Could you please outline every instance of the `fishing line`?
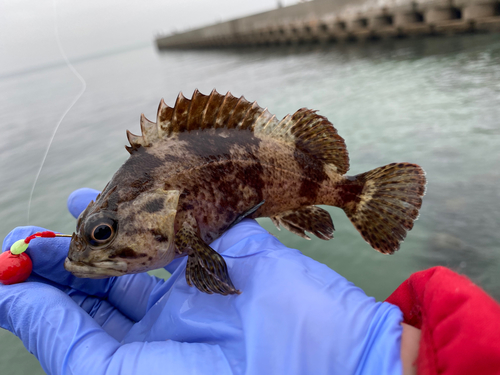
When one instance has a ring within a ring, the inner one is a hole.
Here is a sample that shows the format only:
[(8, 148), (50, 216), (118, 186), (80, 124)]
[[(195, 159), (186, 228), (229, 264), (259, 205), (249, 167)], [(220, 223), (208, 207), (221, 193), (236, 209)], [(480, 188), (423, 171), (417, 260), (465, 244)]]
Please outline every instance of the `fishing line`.
[(57, 23), (57, 5), (56, 0), (53, 0), (54, 22), (54, 30), (58, 47), (61, 54), (67, 66), (78, 79), (82, 85), (81, 89), (77, 96), (76, 96), (62, 115), (59, 119), (50, 139), (46, 150), (35, 178), (30, 194), (28, 204), (27, 221), (27, 225), (29, 225), (30, 219), (30, 212), (33, 195), (36, 185), (45, 162), (49, 151), (54, 139), (57, 132), (61, 124), (65, 117), (82, 96), (86, 90), (87, 85), (85, 80), (78, 72), (69, 60), (62, 46), (59, 35), (59, 31)]

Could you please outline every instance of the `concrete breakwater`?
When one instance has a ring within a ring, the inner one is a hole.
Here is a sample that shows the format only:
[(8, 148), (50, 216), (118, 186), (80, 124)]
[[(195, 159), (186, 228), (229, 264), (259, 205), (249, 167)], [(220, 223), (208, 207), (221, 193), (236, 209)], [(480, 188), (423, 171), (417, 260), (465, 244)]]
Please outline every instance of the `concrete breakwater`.
[(420, 0), (414, 1), (404, 0), (386, 1), (354, 0), (315, 0), (277, 9), (180, 33), (157, 37), (156, 42), (159, 49), (208, 48), (285, 45), (337, 42), (426, 35), (446, 35), (475, 32), (500, 32), (500, 0)]

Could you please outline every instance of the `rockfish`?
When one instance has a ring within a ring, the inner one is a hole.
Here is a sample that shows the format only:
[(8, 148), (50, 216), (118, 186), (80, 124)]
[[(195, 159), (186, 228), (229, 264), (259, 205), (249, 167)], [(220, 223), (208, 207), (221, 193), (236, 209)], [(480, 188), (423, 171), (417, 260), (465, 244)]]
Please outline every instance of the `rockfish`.
[(141, 116), (142, 135), (138, 136), (127, 131), (130, 157), (116, 173), (101, 193), (79, 217), (65, 264), (66, 269), (79, 277), (98, 278), (143, 272), (165, 266), (175, 258), (187, 255), (186, 282), (207, 293), (231, 294), (240, 293), (232, 283), (224, 259), (208, 245), (242, 218), (270, 217), (277, 227), (281, 226), (302, 237), (310, 239), (305, 232), (309, 232), (324, 240), (333, 238), (334, 227), (329, 213), (316, 205), (328, 205), (342, 208), (361, 235), (374, 249), (387, 254), (396, 252), (418, 215), (426, 185), (425, 173), (418, 165), (407, 163), (394, 163), (354, 176), (345, 176), (349, 168), (349, 159), (344, 141), (329, 120), (304, 107), (280, 120), (256, 104), (229, 94), (221, 95), (214, 90), (209, 96), (203, 95), (196, 90), (190, 101), (180, 93), (173, 108), (160, 101), (156, 124)]

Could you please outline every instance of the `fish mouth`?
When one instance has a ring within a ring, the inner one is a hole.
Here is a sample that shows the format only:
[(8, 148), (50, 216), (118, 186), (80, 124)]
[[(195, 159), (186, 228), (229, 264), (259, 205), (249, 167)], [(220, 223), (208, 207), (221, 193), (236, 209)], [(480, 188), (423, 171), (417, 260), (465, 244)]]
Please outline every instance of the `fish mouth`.
[(97, 262), (90, 264), (82, 262), (77, 261), (73, 261), (66, 257), (64, 264), (65, 269), (70, 272), (75, 276), (81, 278), (88, 278), (95, 279), (108, 278), (114, 276), (121, 276), (127, 273), (127, 262), (103, 261)]

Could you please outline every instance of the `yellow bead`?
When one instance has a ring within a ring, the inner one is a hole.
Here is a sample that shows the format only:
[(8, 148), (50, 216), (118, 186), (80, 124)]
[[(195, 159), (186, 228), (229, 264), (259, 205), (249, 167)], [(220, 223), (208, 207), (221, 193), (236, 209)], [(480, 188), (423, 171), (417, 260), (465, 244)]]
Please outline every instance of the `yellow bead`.
[(29, 244), (26, 244), (23, 239), (17, 241), (12, 245), (10, 250), (12, 254), (20, 254), (27, 250)]

